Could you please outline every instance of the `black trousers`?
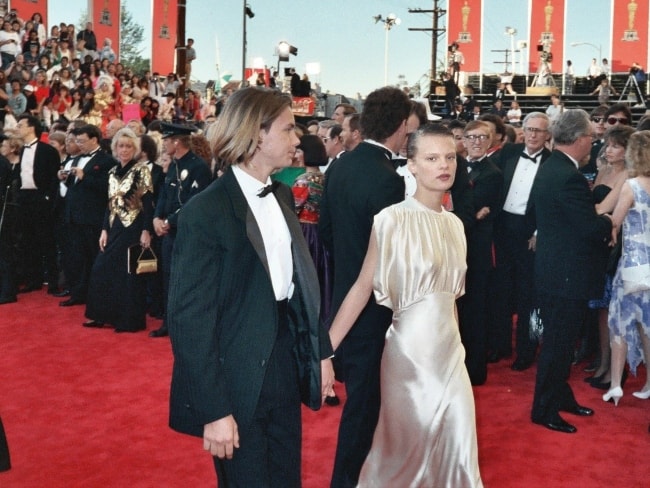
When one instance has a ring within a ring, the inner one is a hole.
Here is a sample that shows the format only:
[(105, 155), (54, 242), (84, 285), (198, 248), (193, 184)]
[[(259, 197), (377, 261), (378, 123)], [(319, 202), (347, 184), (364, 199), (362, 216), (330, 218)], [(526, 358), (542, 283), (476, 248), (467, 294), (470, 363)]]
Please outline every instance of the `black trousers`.
[(466, 274), (465, 295), (458, 300), (458, 309), (461, 340), (466, 352), (465, 362), (472, 385), (479, 385), (484, 384), (487, 378), (487, 293), (490, 276), (493, 270), (489, 269), (473, 269), (469, 268)]
[(534, 397), (531, 415), (532, 421), (543, 422), (548, 422), (556, 419), (560, 410), (570, 408), (577, 405), (574, 395), (568, 381), (578, 329), (582, 323), (587, 309), (587, 301), (570, 299), (554, 296), (541, 292), (539, 296), (541, 317), (544, 325), (543, 344), (539, 355)]
[(55, 225), (53, 206), (51, 201), (47, 199), (43, 193), (37, 190), (21, 190), (19, 194), (20, 217), (18, 224), (21, 235), (21, 248), (23, 259), (24, 282), (29, 286), (40, 286), (46, 278), (52, 287), (56, 286), (57, 276), (56, 260)]
[(288, 326), (287, 301), (278, 302), (279, 321), (278, 336), (270, 357), (259, 400), (251, 425), (239, 427), (240, 447), (236, 449), (231, 460), (214, 459), (219, 488), (299, 488), (301, 484), (301, 413), (297, 366), (293, 350), (294, 340)]
[(516, 350), (517, 358), (530, 363), (534, 358), (537, 342), (531, 341), (529, 331), (529, 319), (531, 311), (534, 307), (534, 253), (528, 249), (528, 233), (525, 217), (502, 211), (499, 216), (495, 229), (495, 245), (496, 267), (492, 276), (492, 285), (490, 289), (490, 305), (491, 324), (488, 334), (488, 349), (509, 357), (512, 347), (512, 309), (517, 313), (516, 338)]
[(68, 255), (65, 260), (66, 265), (65, 274), (71, 294), (71, 298), (82, 301), (86, 300), (91, 271), (96, 257), (99, 251), (98, 241), (101, 233), (101, 226), (78, 224), (66, 224), (69, 234), (69, 249), (65, 250)]
[(1, 418), (0, 419), (0, 472), (9, 470), (11, 468), (10, 457), (7, 441), (4, 429)]

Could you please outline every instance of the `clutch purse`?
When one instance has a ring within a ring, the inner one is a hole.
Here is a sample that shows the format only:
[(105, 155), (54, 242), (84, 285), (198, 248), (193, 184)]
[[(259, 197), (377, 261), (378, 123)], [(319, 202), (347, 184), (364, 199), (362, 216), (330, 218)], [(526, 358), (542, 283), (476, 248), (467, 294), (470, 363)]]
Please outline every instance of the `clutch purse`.
[[(158, 269), (158, 264), (157, 257), (151, 248), (142, 248), (138, 245), (129, 247), (128, 252), (128, 274), (138, 274), (155, 273)], [(135, 256), (135, 252), (132, 253), (132, 248), (136, 248), (140, 248), (140, 252), (137, 258), (133, 259)], [(146, 256), (148, 253), (150, 257)]]

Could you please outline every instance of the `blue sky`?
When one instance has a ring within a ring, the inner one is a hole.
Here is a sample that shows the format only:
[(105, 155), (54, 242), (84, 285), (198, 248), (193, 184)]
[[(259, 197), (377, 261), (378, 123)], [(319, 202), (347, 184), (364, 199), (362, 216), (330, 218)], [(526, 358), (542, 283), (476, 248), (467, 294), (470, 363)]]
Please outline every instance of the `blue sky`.
[[(431, 38), (429, 33), (409, 31), (410, 27), (432, 27), (431, 14), (408, 14), (408, 8), (432, 9), (433, 0), (247, 0), (256, 17), (247, 21), (248, 45), (248, 61), (260, 57), (267, 66), (273, 67), (278, 64), (274, 51), (279, 42), (285, 40), (298, 48), (298, 55), (280, 67), (293, 66), (302, 74), (307, 63), (320, 63), (320, 74), (310, 76), (313, 82), (320, 82), (323, 90), (353, 96), (358, 92), (364, 95), (384, 84), (385, 32), (381, 24), (374, 24), (373, 15), (395, 13), (402, 21), (389, 32), (388, 53), (388, 82), (396, 84), (400, 75), (411, 85), (429, 72)], [(242, 56), (242, 22), (243, 0), (187, 0), (186, 36), (196, 39), (197, 60), (193, 66), (193, 76), (205, 81), (217, 77), (217, 39), (219, 46), (220, 74), (232, 73), (234, 78), (240, 79)], [(598, 49), (587, 45), (571, 47), (570, 42), (587, 42), (602, 46), (602, 55), (609, 58), (610, 0), (567, 0), (568, 17), (566, 56), (573, 61), (576, 74), (584, 74), (592, 57), (598, 57)], [(503, 60), (503, 54), (489, 51), (510, 48), (510, 37), (504, 34), (506, 25), (518, 30), (515, 40), (528, 40), (528, 0), (485, 0), (483, 72), (496, 74), (503, 66), (494, 62)], [(49, 17), (50, 22), (77, 22), (87, 0), (50, 0)], [(145, 27), (145, 35), (151, 39), (151, 2), (146, 0), (123, 0), (137, 21)], [(447, 39), (441, 37), (439, 58), (444, 55)], [(446, 17), (441, 18), (441, 26), (446, 26)], [(439, 6), (446, 8), (447, 1), (442, 1)], [(145, 45), (145, 57), (151, 56)], [(585, 4), (590, 5), (585, 13)]]

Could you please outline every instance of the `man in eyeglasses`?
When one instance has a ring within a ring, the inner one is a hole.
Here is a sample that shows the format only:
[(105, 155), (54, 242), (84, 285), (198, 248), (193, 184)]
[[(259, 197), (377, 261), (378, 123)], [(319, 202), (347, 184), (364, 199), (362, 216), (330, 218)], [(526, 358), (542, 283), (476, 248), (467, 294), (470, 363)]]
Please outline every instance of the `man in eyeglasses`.
[(466, 350), (466, 357), (465, 361), (472, 384), (477, 385), (483, 384), (487, 377), (487, 293), (490, 274), (494, 268), (492, 254), (493, 227), (496, 216), (501, 207), (501, 197), (503, 178), (501, 171), (487, 155), (491, 142), (491, 127), (485, 121), (470, 121), (465, 127), (463, 134), (467, 155), (469, 178), (472, 189), (475, 218), (474, 226), (468, 238), (468, 268), (466, 278), (466, 293), (458, 302), (461, 339)]
[(489, 301), (491, 305), (491, 326), (488, 332), (488, 361), (493, 362), (511, 355), (512, 333), (512, 311), (510, 304), (515, 302), (517, 315), (516, 340), (516, 358), (511, 367), (516, 371), (522, 371), (529, 368), (534, 361), (537, 343), (530, 340), (529, 329), (529, 317), (534, 306), (533, 285), (533, 277), (535, 242), (536, 238), (531, 233), (527, 224), (525, 214), (531, 189), (539, 168), (550, 155), (550, 150), (544, 146), (550, 138), (549, 129), (550, 121), (548, 116), (541, 112), (532, 112), (525, 117), (523, 124), (524, 144), (506, 144), (499, 153), (496, 163), (503, 172), (503, 209), (496, 218), (494, 236), (496, 266), (491, 289), (492, 295)]

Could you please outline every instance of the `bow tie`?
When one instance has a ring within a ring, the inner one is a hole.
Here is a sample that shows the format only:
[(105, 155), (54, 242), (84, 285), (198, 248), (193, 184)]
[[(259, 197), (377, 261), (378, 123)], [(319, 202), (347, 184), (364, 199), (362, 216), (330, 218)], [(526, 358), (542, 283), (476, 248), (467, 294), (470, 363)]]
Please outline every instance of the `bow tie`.
[(473, 171), (477, 170), (480, 167), (482, 160), (476, 160), (470, 161), (468, 160), (467, 164), (469, 168)]
[(24, 148), (30, 148), (34, 146), (35, 146), (38, 141), (37, 139), (36, 141), (35, 141), (30, 144), (24, 144)]
[(270, 193), (274, 193), (277, 189), (278, 188), (280, 183), (277, 181), (275, 181), (270, 184), (263, 187), (263, 189), (259, 192), (257, 196), (261, 198), (263, 198), (269, 194)]
[(537, 157), (539, 154), (532, 156), (529, 155), (524, 152), (522, 152), (520, 156), (522, 158), (527, 159), (531, 161), (536, 164), (537, 162)]
[(406, 165), (407, 161), (407, 159), (406, 158), (398, 157), (393, 159), (392, 160), (393, 164), (395, 168), (396, 169), (405, 165)]

